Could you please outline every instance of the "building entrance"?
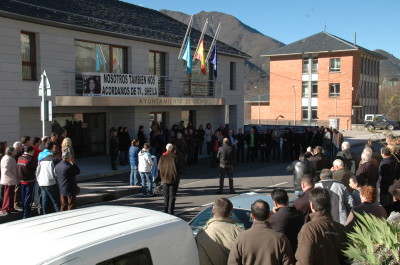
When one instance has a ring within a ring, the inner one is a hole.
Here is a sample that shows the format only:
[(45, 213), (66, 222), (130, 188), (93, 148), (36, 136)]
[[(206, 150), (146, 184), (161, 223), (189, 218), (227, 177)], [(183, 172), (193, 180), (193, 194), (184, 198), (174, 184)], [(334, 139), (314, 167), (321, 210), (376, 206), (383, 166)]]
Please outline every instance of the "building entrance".
[(63, 127), (67, 132), (67, 137), (71, 138), (75, 154), (78, 157), (97, 155), (106, 153), (106, 142), (105, 113), (55, 113), (54, 116), (52, 126), (52, 131), (61, 134)]

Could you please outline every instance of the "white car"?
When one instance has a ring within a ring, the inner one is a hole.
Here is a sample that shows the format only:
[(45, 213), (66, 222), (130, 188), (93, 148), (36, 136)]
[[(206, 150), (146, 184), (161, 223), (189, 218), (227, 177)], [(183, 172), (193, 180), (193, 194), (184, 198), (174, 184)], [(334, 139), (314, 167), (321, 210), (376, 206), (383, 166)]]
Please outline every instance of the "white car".
[(191, 229), (183, 220), (174, 216), (146, 209), (123, 206), (96, 206), (35, 217), (0, 225), (0, 235), (1, 264), (19, 264), (23, 265), (36, 264), (90, 265), (95, 264), (99, 265), (118, 264), (143, 265), (199, 265), (197, 248)]

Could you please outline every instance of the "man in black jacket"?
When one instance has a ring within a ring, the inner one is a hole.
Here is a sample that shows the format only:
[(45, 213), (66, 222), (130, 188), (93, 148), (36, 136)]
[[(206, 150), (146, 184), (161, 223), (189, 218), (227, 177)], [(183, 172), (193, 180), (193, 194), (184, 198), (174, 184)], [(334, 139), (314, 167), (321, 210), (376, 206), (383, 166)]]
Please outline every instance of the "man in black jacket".
[(301, 186), (303, 193), (300, 197), (293, 202), (293, 207), (302, 212), (304, 216), (304, 223), (306, 223), (310, 221), (310, 215), (312, 211), (311, 210), (309, 200), (309, 191), (313, 189), (315, 184), (314, 182), (314, 178), (309, 174), (304, 174), (302, 178), (301, 179)]
[(350, 170), (353, 175), (355, 175), (357, 170), (358, 165), (358, 161), (356, 161), (355, 155), (350, 151), (350, 147), (351, 147), (349, 142), (345, 141), (346, 142), (343, 142), (341, 147), (342, 149), (342, 151), (341, 151), (337, 154), (336, 159), (340, 159), (344, 162), (344, 166), (349, 170)]
[(294, 188), (295, 194), (298, 198), (299, 197), (301, 196), (303, 192), (301, 186), (301, 178), (302, 178), (304, 174), (309, 174), (313, 177), (315, 177), (315, 171), (314, 167), (312, 163), (306, 159), (304, 154), (300, 154), (299, 158), (300, 159), (295, 161), (285, 169), (289, 172), (293, 172), (294, 178)]
[(80, 172), (79, 167), (73, 163), (72, 158), (73, 158), (71, 153), (67, 151), (62, 154), (62, 161), (58, 163), (55, 167), (56, 180), (57, 180), (59, 187), (60, 193), (61, 209), (59, 210), (63, 211), (76, 209), (77, 205), (76, 204), (76, 197), (80, 190), (77, 184), (76, 177)]
[(246, 141), (245, 136), (242, 131), (242, 128), (239, 128), (236, 136), (237, 144), (237, 162), (238, 164), (240, 160), (243, 164), (245, 162), (244, 159), (244, 153), (245, 139)]
[(304, 215), (299, 211), (293, 207), (289, 207), (289, 197), (284, 189), (279, 188), (273, 190), (271, 194), (274, 203), (274, 207), (270, 216), (269, 220), (272, 229), (278, 232), (282, 233), (287, 236), (291, 245), (293, 251), (295, 252), (297, 248), (297, 237), (304, 223)]
[(379, 171), (379, 177), (377, 185), (378, 188), (380, 188), (380, 203), (384, 206), (390, 204), (392, 201), (392, 197), (389, 192), (389, 187), (393, 184), (395, 173), (395, 162), (393, 158), (392, 159), (391, 150), (386, 147), (382, 147), (381, 150), (382, 161), (380, 163), (378, 171)]
[(217, 154), (217, 158), (220, 162), (219, 170), (220, 178), (219, 185), (219, 189), (216, 194), (222, 194), (223, 192), (224, 180), (225, 174), (227, 174), (229, 178), (230, 194), (234, 194), (236, 192), (235, 191), (233, 187), (233, 165), (235, 158), (235, 154), (234, 150), (230, 144), (230, 142), (228, 138), (224, 138), (223, 141), (223, 146), (220, 147)]

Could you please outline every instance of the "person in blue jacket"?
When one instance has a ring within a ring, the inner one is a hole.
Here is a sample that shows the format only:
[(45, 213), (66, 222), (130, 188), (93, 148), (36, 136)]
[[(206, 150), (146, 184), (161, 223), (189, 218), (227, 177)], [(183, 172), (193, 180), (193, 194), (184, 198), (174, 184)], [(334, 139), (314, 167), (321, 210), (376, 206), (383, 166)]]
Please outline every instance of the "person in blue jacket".
[(138, 171), (138, 161), (139, 145), (139, 141), (138, 139), (134, 139), (131, 143), (131, 146), (129, 150), (129, 158), (131, 167), (130, 178), (130, 185), (132, 186), (136, 186), (141, 185), (141, 178)]

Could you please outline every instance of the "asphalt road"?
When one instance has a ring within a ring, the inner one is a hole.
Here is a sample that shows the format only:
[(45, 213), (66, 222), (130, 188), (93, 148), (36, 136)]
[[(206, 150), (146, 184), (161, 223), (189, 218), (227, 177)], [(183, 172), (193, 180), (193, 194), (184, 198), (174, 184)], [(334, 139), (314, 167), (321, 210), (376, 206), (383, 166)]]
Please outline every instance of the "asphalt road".
[[(225, 194), (221, 195), (214, 194), (218, 188), (218, 174), (217, 169), (209, 167), (209, 160), (206, 159), (197, 164), (189, 166), (182, 177), (177, 196), (176, 203), (175, 214), (185, 220), (188, 221), (201, 211), (206, 207), (212, 204), (215, 199), (219, 197), (230, 197), (235, 195), (228, 194), (228, 179), (225, 180)], [(264, 194), (268, 194), (276, 187), (284, 188), (288, 192), (290, 197), (294, 197), (293, 190), (293, 176), (286, 171), (287, 163), (282, 163), (274, 161), (270, 163), (252, 162), (236, 165), (234, 171), (234, 185), (237, 193), (255, 192)], [(160, 211), (164, 211), (164, 207), (163, 196), (150, 197), (143, 197), (139, 195), (124, 197), (111, 201), (100, 203), (96, 205), (119, 205), (141, 207)], [(114, 185), (121, 185), (121, 183), (128, 183), (129, 176), (127, 174), (86, 183), (89, 185), (107, 185), (107, 183)], [(352, 151), (359, 157), (364, 146), (352, 147)], [(374, 147), (379, 150), (380, 146), (377, 142)]]

